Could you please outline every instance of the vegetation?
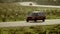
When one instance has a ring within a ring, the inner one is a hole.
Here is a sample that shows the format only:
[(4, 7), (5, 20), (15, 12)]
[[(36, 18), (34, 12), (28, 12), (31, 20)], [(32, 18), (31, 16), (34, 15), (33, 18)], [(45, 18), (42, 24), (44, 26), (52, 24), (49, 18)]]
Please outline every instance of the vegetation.
[(46, 12), (46, 15), (47, 19), (54, 19), (58, 18), (59, 20), (60, 16), (60, 9), (58, 8), (49, 8), (39, 7), (27, 6), (22, 6), (17, 3), (0, 3), (0, 22), (4, 21), (2, 22), (9, 21), (14, 21), (25, 20), (27, 15), (28, 15), (28, 13), (35, 11), (42, 11)]
[(0, 28), (0, 34), (60, 34), (60, 24), (56, 25), (47, 25), (43, 26), (45, 25), (41, 26), (42, 25), (38, 26), (31, 26), (19, 27), (12, 27)]
[(0, 0), (0, 3), (4, 3), (8, 2), (9, 3), (15, 2), (19, 2), (30, 1), (38, 3), (36, 4), (45, 5), (60, 5), (60, 0)]
[(37, 2), (37, 4), (44, 5), (60, 5), (59, 2), (60, 4), (60, 0), (21, 0), (22, 2), (25, 1), (30, 1)]

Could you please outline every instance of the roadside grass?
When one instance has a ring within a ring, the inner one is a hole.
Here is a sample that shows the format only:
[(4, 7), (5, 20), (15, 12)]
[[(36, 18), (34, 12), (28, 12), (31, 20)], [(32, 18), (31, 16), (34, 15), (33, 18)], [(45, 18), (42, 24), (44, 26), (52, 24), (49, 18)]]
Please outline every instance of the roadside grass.
[(27, 15), (28, 15), (28, 13), (35, 11), (42, 11), (46, 12), (46, 15), (47, 19), (60, 19), (60, 8), (51, 8), (39, 7), (26, 6), (22, 6), (17, 3), (0, 3), (0, 22), (4, 22), (15, 21), (20, 21), (25, 20)]
[(34, 26), (30, 26), (18, 27), (12, 27), (0, 28), (0, 34), (60, 34), (60, 24), (56, 25), (46, 25)]

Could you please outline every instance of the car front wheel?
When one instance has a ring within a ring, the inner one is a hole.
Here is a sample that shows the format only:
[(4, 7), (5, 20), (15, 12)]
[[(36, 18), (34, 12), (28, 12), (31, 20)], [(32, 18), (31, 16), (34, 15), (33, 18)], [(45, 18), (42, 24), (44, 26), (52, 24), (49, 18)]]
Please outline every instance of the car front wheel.
[(34, 22), (37, 22), (37, 20), (34, 20)]
[(46, 19), (41, 20), (44, 22), (45, 20)]

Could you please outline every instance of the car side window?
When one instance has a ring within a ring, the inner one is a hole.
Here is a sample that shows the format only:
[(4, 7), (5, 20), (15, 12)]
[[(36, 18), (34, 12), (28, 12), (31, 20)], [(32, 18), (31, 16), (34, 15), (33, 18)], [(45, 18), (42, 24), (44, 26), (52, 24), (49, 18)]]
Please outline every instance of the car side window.
[(42, 13), (37, 14), (40, 16), (44, 16), (45, 14), (41, 12)]
[(38, 16), (38, 13), (33, 13), (33, 16)]

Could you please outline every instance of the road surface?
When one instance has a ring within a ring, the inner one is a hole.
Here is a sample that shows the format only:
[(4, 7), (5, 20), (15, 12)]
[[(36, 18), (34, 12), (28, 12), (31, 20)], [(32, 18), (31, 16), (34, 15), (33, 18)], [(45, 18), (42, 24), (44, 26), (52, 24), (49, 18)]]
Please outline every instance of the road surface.
[(60, 6), (56, 6), (46, 5), (34, 5), (32, 6), (39, 7), (44, 7), (55, 8), (60, 8)]
[(60, 19), (51, 19), (49, 20), (44, 21), (46, 22), (39, 21), (35, 22), (31, 21), (30, 22), (22, 21), (10, 22), (2, 22), (0, 23), (0, 27), (12, 27), (23, 26), (32, 26), (43, 25), (49, 25), (60, 24)]
[[(24, 5), (27, 6), (31, 6), (38, 7), (42, 7), (53, 8), (60, 8), (60, 6), (56, 6), (46, 5)], [(23, 5), (22, 4), (22, 6), (23, 6)]]
[(44, 7), (55, 8), (60, 8), (60, 6), (56, 6), (48, 5), (42, 5), (34, 4), (33, 2), (33, 5), (29, 5), (29, 2), (27, 5), (27, 2), (25, 3), (22, 2), (22, 3), (19, 2), (20, 5), (25, 6), (31, 6), (40, 7)]

